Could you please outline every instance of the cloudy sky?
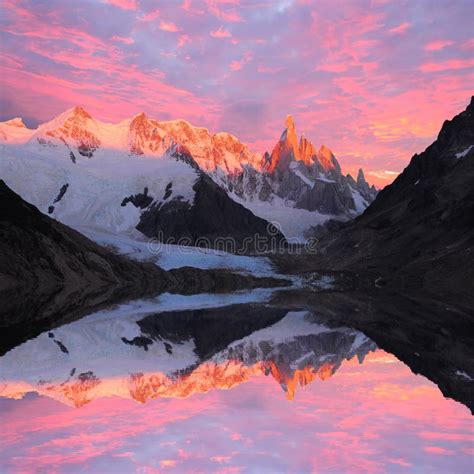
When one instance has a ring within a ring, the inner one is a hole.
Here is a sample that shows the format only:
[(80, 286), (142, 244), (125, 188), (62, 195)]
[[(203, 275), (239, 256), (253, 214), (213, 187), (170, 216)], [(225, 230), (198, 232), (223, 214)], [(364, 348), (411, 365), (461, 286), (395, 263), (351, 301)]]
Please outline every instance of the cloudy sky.
[(294, 115), (298, 133), (303, 133), (318, 146), (324, 143), (332, 149), (347, 173), (364, 167), (369, 181), (382, 185), (392, 180), (415, 152), (420, 152), (433, 141), (443, 122), (465, 108), (474, 92), (474, 2), (470, 0), (313, 0), (167, 0), (158, 2), (149, 0), (2, 0), (0, 10), (2, 72), (0, 76), (0, 120), (22, 115), (30, 127), (49, 119), (71, 106), (81, 105), (97, 118), (108, 121), (118, 121), (142, 111), (159, 120), (183, 118), (214, 131), (229, 131), (259, 153), (271, 149), (280, 135), (286, 114)]

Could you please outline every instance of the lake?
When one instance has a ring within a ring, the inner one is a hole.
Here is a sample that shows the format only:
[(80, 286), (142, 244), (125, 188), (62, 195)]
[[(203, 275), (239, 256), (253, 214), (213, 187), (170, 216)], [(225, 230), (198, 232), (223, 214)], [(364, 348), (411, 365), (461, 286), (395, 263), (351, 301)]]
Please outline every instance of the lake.
[(468, 472), (472, 469), (473, 427), (470, 409), (452, 399), (445, 398), (435, 384), (414, 372), (392, 354), (381, 349), (363, 333), (349, 327), (332, 324), (313, 311), (280, 308), (265, 304), (265, 289), (236, 295), (162, 296), (154, 300), (138, 301), (100, 312), (42, 334), (7, 352), (0, 360), (0, 415), (2, 422), (0, 470), (7, 473), (28, 472), (226, 472), (374, 472)]

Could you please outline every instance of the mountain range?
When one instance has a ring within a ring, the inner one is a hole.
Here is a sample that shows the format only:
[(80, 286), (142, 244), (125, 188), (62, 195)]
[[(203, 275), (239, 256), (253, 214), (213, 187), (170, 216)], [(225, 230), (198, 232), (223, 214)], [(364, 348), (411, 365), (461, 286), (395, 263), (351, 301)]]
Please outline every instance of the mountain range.
[[(81, 107), (75, 107), (34, 129), (28, 129), (19, 117), (0, 124), (0, 162), (2, 177), (11, 188), (42, 211), (73, 227), (96, 227), (114, 232), (134, 232), (136, 228), (147, 237), (156, 237), (175, 244), (182, 239), (194, 246), (200, 237), (214, 243), (216, 238), (233, 237), (240, 245), (244, 239), (257, 233), (267, 238), (277, 236), (278, 240), (290, 239), (303, 240), (307, 229), (330, 219), (347, 220), (362, 212), (375, 197), (378, 192), (367, 184), (362, 169), (356, 179), (343, 175), (340, 166), (332, 152), (323, 145), (318, 151), (303, 135), (298, 142), (293, 119), (288, 115), (282, 135), (272, 152), (261, 155), (253, 153), (235, 137), (227, 133), (211, 134), (207, 129), (195, 127), (183, 120), (159, 122), (142, 113), (116, 124), (108, 124), (95, 119)], [(277, 222), (278, 230), (269, 226), (267, 222)]]

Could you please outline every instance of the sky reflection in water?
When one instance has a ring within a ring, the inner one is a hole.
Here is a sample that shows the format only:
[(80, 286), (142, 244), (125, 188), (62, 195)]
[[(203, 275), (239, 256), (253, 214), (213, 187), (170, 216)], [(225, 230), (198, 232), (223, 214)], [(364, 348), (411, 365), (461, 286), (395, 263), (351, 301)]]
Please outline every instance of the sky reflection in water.
[(421, 471), (426, 472), (469, 472), (472, 467), (473, 444), (472, 419), (467, 407), (444, 398), (437, 387), (422, 376), (416, 376), (392, 355), (378, 350), (367, 355), (361, 366), (355, 358), (344, 362), (335, 375), (324, 381), (318, 379), (298, 391), (290, 402), (272, 376), (256, 375), (228, 390), (212, 390), (185, 398), (156, 398), (143, 404), (117, 397), (98, 398), (80, 408), (69, 407), (55, 400), (29, 393), (21, 400), (0, 399), (0, 406), (3, 429), (0, 467), (3, 472), (45, 471), (62, 472), (164, 472), (203, 471), (236, 472), (244, 471), (391, 472)]

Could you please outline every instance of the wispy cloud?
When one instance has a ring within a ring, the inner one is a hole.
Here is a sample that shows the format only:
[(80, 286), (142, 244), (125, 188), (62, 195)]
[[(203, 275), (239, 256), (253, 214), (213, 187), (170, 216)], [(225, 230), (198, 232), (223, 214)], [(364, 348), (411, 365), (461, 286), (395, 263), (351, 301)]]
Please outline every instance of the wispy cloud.
[(449, 46), (451, 46), (456, 43), (455, 42), (450, 40), (438, 40), (427, 43), (424, 47), (424, 49), (428, 51), (439, 51)]
[(130, 37), (124, 37), (115, 35), (111, 37), (112, 41), (114, 41), (129, 45), (134, 43), (134, 39)]
[(175, 23), (171, 22), (161, 21), (160, 24), (160, 29), (164, 31), (171, 32), (178, 32), (179, 30)]
[(214, 38), (229, 38), (233, 35), (228, 31), (221, 27), (217, 28), (219, 29), (210, 32), (210, 35)]
[(393, 34), (403, 34), (407, 32), (407, 30), (411, 28), (411, 24), (407, 22), (404, 22), (394, 27), (390, 29), (389, 28), (389, 32)]
[(234, 71), (240, 71), (244, 66), (252, 61), (253, 57), (252, 53), (248, 52), (244, 53), (244, 54), (241, 59), (232, 61), (230, 65), (230, 68)]
[(114, 6), (124, 10), (136, 10), (138, 7), (137, 0), (105, 0), (106, 2), (107, 3)]

